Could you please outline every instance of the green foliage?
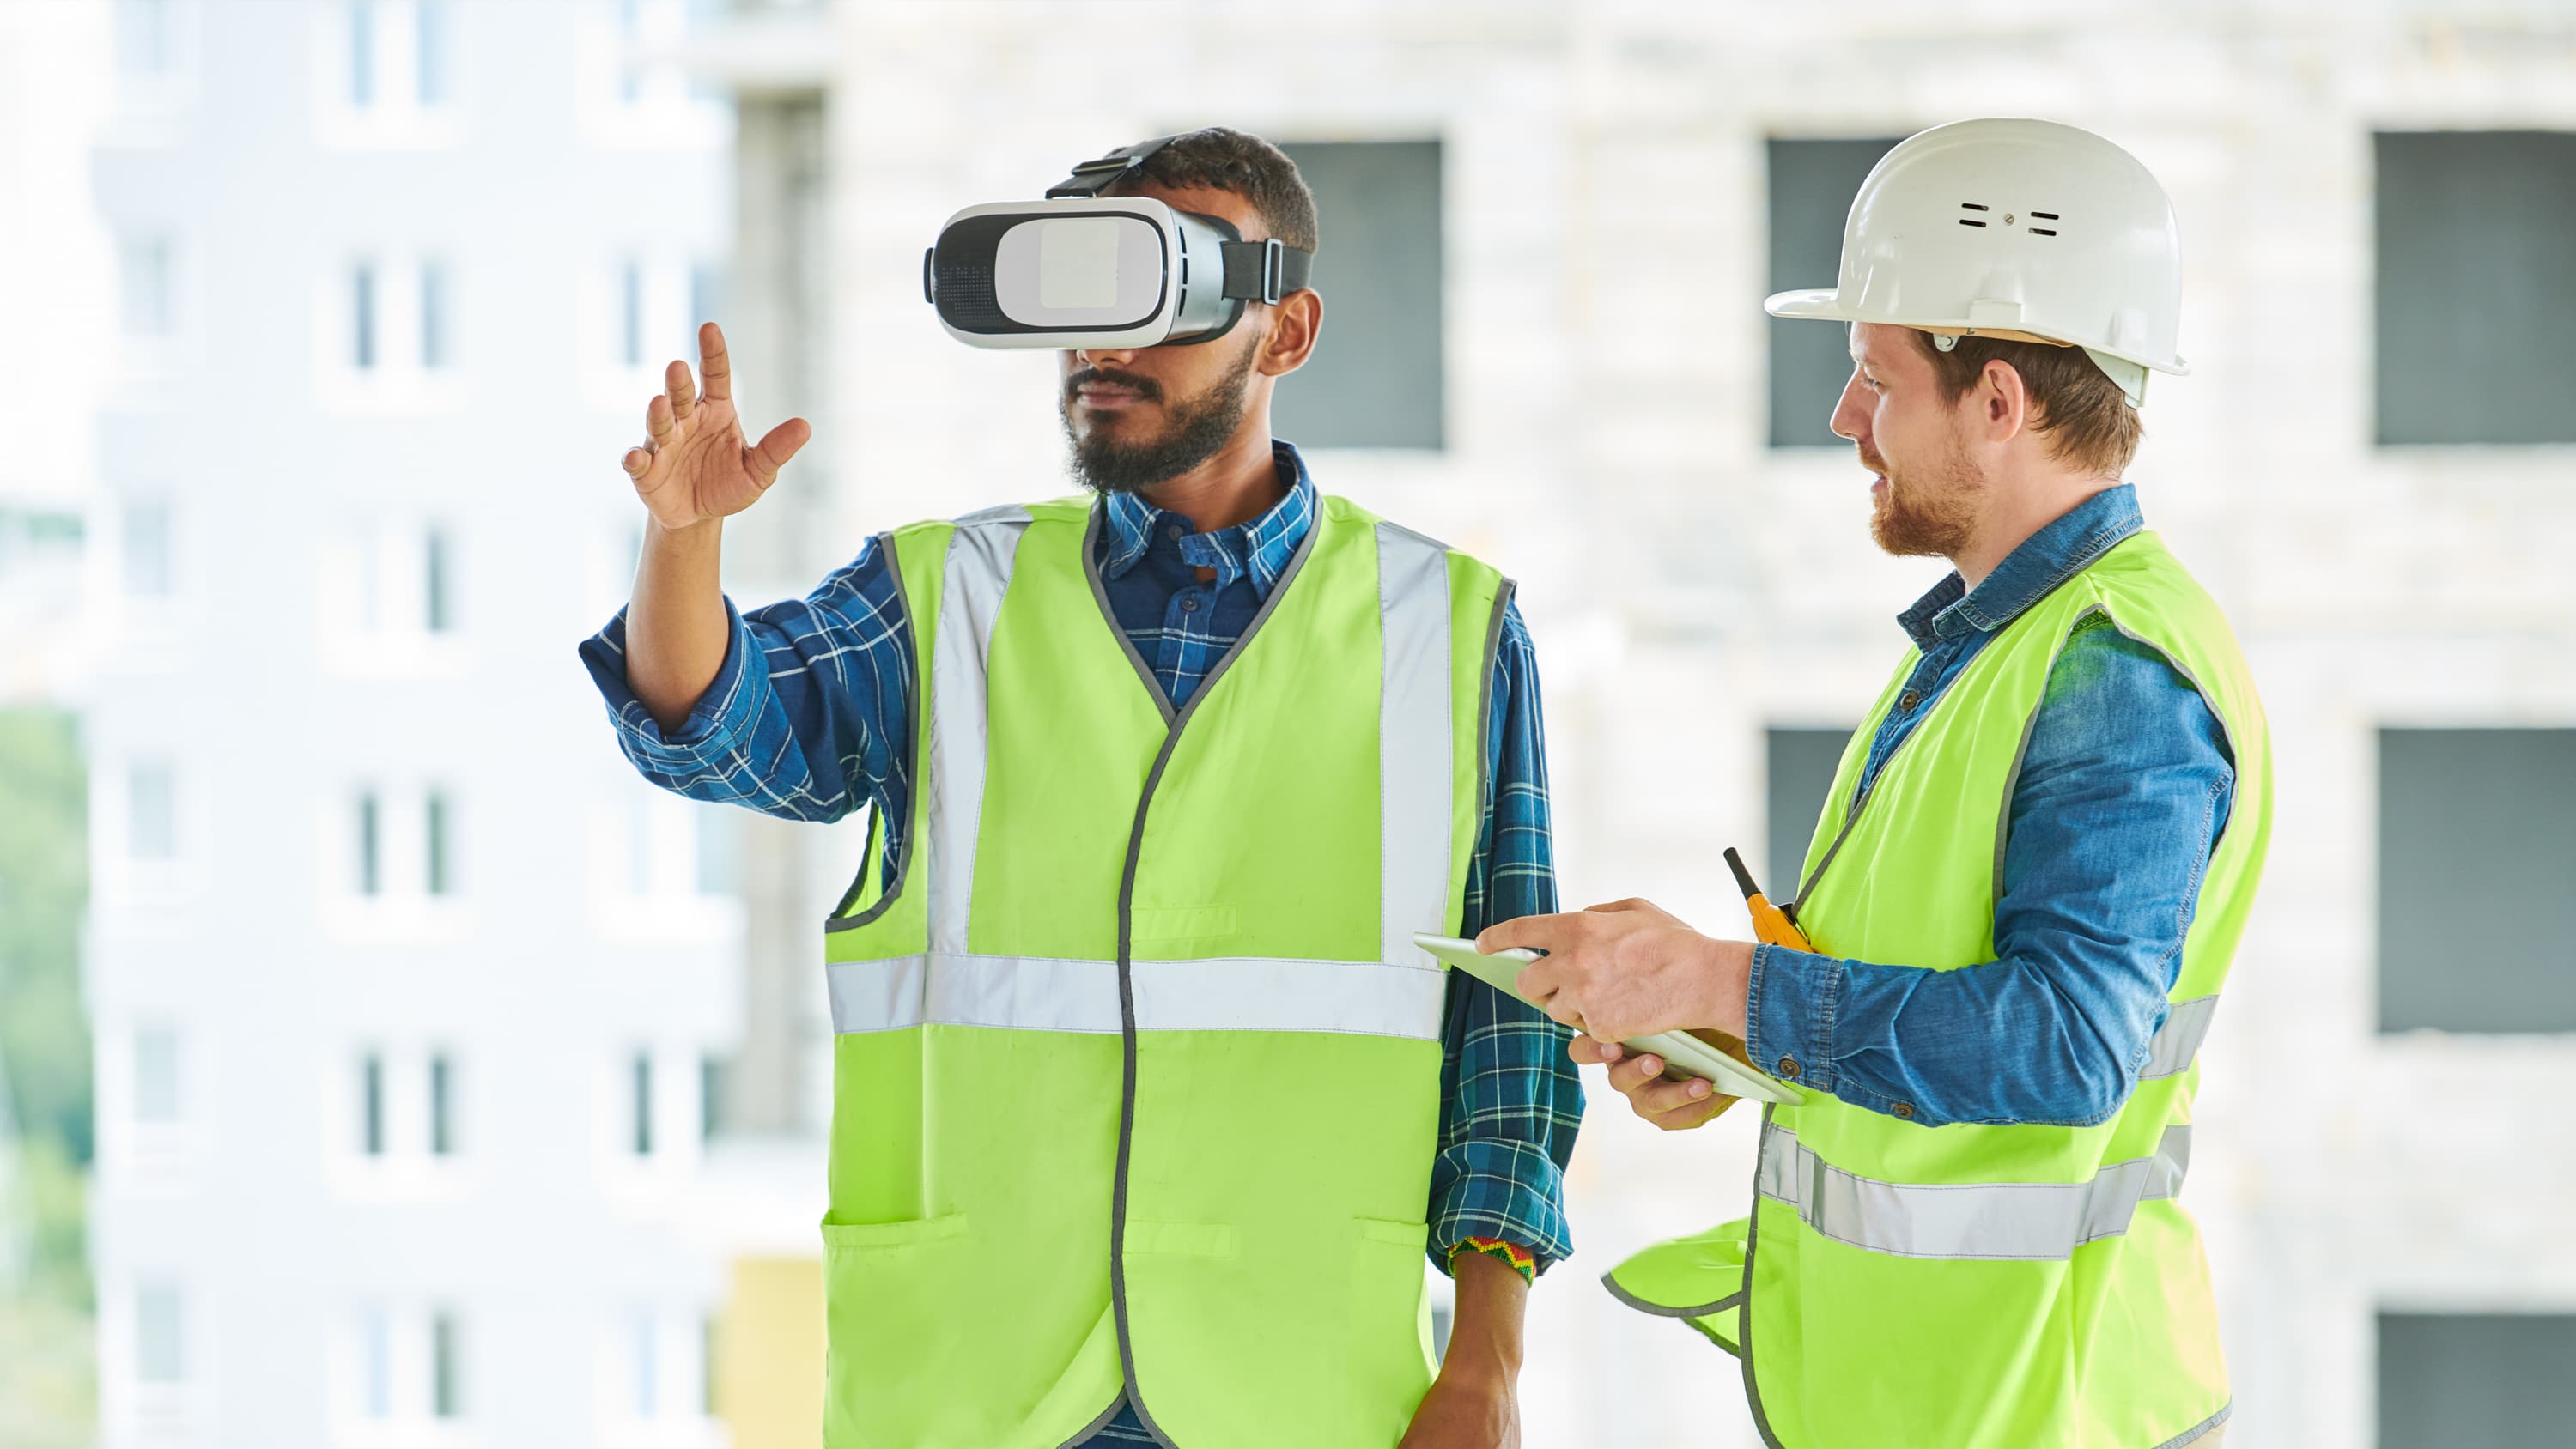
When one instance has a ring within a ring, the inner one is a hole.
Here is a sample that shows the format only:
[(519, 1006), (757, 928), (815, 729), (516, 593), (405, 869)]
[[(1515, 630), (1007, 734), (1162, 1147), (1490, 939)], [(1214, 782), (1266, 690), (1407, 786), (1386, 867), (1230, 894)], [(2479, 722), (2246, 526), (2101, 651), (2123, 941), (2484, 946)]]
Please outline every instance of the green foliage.
[(0, 1064), (25, 1137), (58, 1141), (72, 1163), (85, 1164), (93, 1151), (90, 1042), (81, 1004), (79, 950), (87, 895), (86, 776), (73, 716), (53, 709), (0, 710)]

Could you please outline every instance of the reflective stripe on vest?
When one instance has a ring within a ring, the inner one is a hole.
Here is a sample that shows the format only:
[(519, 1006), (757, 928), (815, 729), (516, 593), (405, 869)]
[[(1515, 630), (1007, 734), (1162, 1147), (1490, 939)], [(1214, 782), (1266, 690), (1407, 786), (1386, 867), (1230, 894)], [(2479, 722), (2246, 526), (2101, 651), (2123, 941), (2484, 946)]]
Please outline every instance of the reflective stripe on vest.
[[(1383, 963), (1252, 958), (1134, 961), (1130, 972), (1138, 1031), (1341, 1032), (1425, 1040), (1439, 1040), (1448, 982), (1438, 968)], [(1116, 961), (938, 954), (876, 961), (827, 964), (835, 1034), (899, 1030), (931, 1024), (1115, 1035), (1122, 1029)]]
[[(1366, 1030), (1388, 1035), (1437, 1037), (1438, 1019), (1422, 1031), (1410, 1008), (1441, 975), (1410, 938), (1447, 915), (1452, 874), (1451, 801), (1452, 728), (1447, 680), (1452, 648), (1448, 556), (1443, 546), (1394, 524), (1380, 523), (1375, 528), (1380, 563), (1381, 681), (1380, 704), (1381, 956), (1379, 963), (1316, 962), (1330, 974), (1357, 984), (1363, 975), (1329, 969), (1374, 964), (1398, 974), (1351, 987), (1387, 1005), (1337, 1013), (1326, 1003), (1290, 1007), (1284, 1022), (1360, 1019), (1367, 1027), (1278, 1025), (1278, 1030)], [(946, 976), (974, 958), (967, 945), (987, 769), (987, 662), (1020, 538), (1031, 520), (1025, 508), (1009, 507), (960, 520), (947, 553), (928, 732), (926, 839), (914, 843), (934, 866), (927, 872), (930, 957)], [(891, 1029), (882, 1025), (843, 1025), (844, 972), (833, 973), (835, 1032)], [(1188, 965), (1223, 966), (1225, 962), (1137, 963), (1138, 977)], [(1289, 1002), (1275, 990), (1253, 982), (1246, 1000)], [(863, 1022), (893, 1019), (863, 1010), (850, 1019)], [(946, 1020), (933, 1009), (920, 1022)]]
[(2219, 999), (2215, 994), (2174, 1003), (2170, 1006), (2167, 1020), (2151, 1040), (2149, 1061), (2140, 1073), (2141, 1080), (2162, 1078), (2178, 1074), (2190, 1065), (2205, 1037)]
[(1860, 1177), (1833, 1166), (1799, 1144), (1793, 1130), (1766, 1123), (1756, 1187), (1762, 1196), (1795, 1206), (1801, 1219), (1820, 1234), (1855, 1247), (1898, 1256), (1953, 1259), (2064, 1261), (2085, 1243), (2126, 1233), (2140, 1200), (2177, 1196), (2187, 1168), (2191, 1127), (2182, 1123), (2166, 1128), (2155, 1155), (2107, 1164), (2090, 1181), (2070, 1183), (1902, 1184)]

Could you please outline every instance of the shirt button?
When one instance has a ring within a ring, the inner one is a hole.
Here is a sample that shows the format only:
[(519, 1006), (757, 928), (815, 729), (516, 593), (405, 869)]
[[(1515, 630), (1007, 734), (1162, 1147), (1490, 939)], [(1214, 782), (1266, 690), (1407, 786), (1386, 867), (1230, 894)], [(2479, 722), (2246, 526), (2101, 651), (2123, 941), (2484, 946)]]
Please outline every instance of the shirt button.
[(1898, 1102), (1892, 1108), (1893, 1115), (1902, 1120), (1911, 1120), (1915, 1114), (1915, 1110), (1910, 1103)]
[(1799, 1063), (1792, 1057), (1784, 1056), (1778, 1061), (1775, 1075), (1785, 1080), (1797, 1078), (1801, 1070)]
[(1167, 528), (1167, 537), (1176, 541), (1184, 536), (1184, 530), (1179, 525), (1172, 525)]
[(1902, 696), (1900, 700), (1900, 708), (1909, 711), (1916, 707), (1920, 697), (1918, 691), (1908, 690)]
[(1199, 600), (1194, 596), (1184, 598), (1181, 602), (1181, 606), (1185, 612), (1195, 612), (1199, 607)]

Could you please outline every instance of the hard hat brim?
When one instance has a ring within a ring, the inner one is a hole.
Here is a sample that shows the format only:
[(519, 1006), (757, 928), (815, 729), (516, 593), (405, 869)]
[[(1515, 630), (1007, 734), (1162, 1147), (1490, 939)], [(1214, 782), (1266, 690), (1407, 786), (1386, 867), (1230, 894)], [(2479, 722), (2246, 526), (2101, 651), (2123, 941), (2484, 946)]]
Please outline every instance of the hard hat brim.
[[(1940, 318), (1900, 319), (1864, 315), (1842, 303), (1837, 289), (1807, 289), (1775, 293), (1766, 298), (1763, 308), (1771, 316), (1798, 319), (1849, 322), (1859, 321), (1912, 327), (1921, 330), (1941, 329), (1974, 332), (1977, 326), (1963, 319)], [(2062, 345), (2094, 348), (2151, 370), (2177, 376), (2188, 375), (2191, 366), (2181, 357), (2162, 358), (2135, 354), (2122, 349), (2101, 348), (2093, 344), (2067, 338)]]

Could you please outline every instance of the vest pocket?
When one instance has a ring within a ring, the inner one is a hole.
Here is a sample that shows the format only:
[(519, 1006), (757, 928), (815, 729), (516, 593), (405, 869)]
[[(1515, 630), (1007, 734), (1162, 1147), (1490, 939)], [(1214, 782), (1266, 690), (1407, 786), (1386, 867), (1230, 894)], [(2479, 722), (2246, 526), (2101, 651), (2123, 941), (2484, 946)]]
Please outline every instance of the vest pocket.
[(962, 1212), (933, 1218), (865, 1224), (822, 1223), (821, 1230), (828, 1251), (841, 1251), (893, 1248), (961, 1236), (966, 1232), (967, 1218)]

